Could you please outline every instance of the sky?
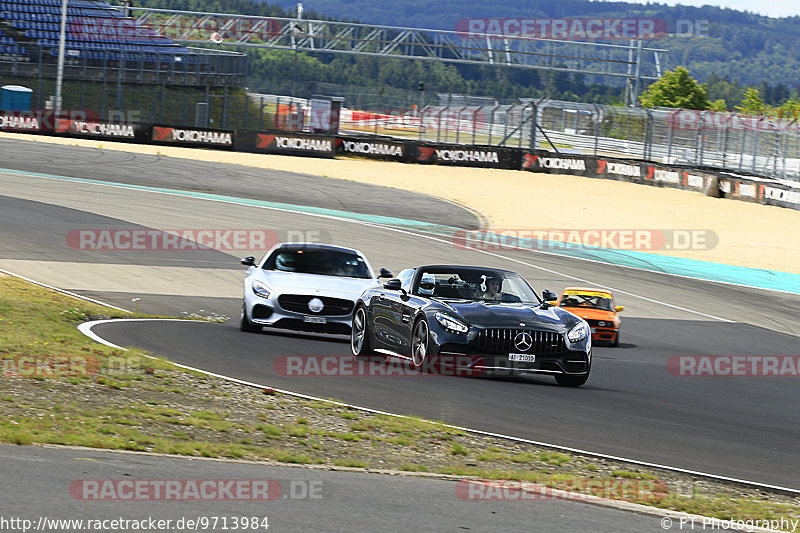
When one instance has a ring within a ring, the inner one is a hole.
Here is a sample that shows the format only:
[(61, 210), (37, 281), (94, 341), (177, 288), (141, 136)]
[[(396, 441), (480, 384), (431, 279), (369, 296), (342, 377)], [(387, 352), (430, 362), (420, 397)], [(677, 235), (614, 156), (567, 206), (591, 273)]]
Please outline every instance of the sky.
[(767, 2), (763, 1), (745, 0), (661, 0), (661, 2), (671, 5), (679, 4), (697, 6), (708, 5), (712, 5), (745, 11), (749, 11), (773, 17), (783, 17), (800, 15), (800, 1), (796, 0), (772, 0)]

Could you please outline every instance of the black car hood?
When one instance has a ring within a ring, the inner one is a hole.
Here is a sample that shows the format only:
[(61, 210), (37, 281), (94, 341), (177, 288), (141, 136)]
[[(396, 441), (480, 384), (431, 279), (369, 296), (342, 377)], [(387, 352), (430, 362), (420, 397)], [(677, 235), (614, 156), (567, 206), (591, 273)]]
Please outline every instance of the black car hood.
[[(483, 328), (529, 328), (556, 331), (563, 333), (578, 323), (580, 319), (556, 306), (550, 306), (545, 309), (535, 305), (516, 303), (491, 302), (464, 300), (443, 300), (435, 299), (437, 306), (472, 325)], [(525, 326), (519, 324), (524, 322)]]

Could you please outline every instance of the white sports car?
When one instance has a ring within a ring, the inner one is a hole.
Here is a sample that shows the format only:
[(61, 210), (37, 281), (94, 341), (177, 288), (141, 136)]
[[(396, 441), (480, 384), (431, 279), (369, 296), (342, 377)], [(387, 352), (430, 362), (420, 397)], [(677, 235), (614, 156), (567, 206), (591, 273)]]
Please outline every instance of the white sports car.
[(391, 271), (381, 269), (380, 276), (376, 276), (366, 258), (357, 250), (329, 245), (304, 243), (278, 244), (257, 264), (252, 256), (241, 259), (243, 265), (249, 266), (245, 280), (240, 325), (241, 331), (258, 332), (264, 326), (295, 330), (342, 334), (350, 335), (354, 303), (366, 289), (379, 286), (378, 277), (392, 277)]

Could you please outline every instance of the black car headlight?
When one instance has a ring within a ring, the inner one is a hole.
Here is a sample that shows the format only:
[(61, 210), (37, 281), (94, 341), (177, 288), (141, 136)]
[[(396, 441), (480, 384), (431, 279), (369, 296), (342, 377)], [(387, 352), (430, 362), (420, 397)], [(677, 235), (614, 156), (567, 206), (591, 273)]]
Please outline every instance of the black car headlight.
[(271, 293), (269, 289), (263, 282), (257, 280), (253, 282), (252, 287), (253, 292), (258, 296), (267, 299), (269, 298)]
[(585, 322), (581, 322), (570, 330), (567, 334), (567, 338), (570, 342), (575, 343), (581, 341), (587, 337), (589, 333), (589, 327)]
[(437, 312), (434, 316), (439, 324), (446, 330), (453, 333), (464, 334), (468, 332), (469, 328), (466, 324), (445, 313)]

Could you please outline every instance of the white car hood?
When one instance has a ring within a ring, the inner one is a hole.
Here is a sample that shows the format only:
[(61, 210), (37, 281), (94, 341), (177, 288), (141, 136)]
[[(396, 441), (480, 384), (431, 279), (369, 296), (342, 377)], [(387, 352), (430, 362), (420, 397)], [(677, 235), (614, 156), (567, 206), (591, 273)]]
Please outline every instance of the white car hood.
[(267, 270), (261, 270), (259, 277), (271, 288), (281, 294), (329, 294), (336, 293), (353, 300), (359, 297), (366, 288), (378, 286), (378, 280), (371, 278), (355, 278), (286, 272)]

